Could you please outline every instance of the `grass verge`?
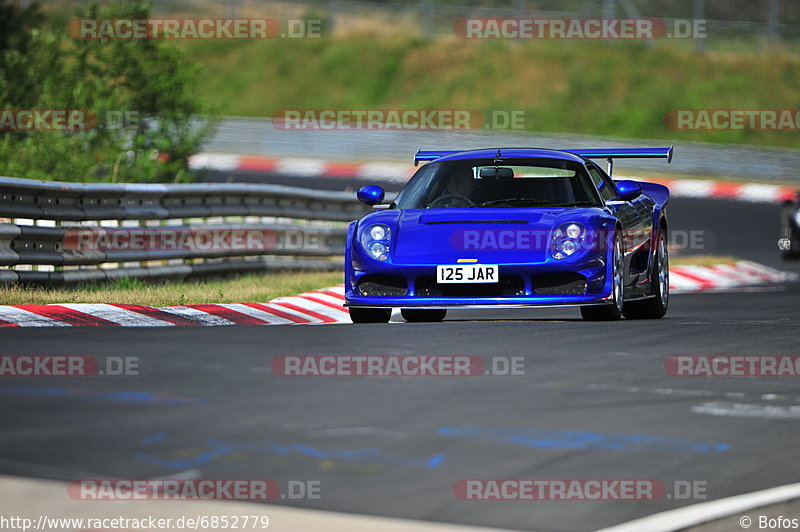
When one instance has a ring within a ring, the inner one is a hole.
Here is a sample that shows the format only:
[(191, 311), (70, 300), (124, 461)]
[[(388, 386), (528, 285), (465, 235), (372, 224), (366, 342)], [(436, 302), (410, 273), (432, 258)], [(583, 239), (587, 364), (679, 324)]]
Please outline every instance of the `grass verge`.
[(673, 130), (664, 119), (674, 109), (795, 109), (800, 78), (800, 56), (780, 48), (761, 53), (709, 52), (702, 54), (661, 43), (619, 42), (604, 44), (576, 41), (527, 41), (523, 42), (467, 40), (452, 37), (429, 40), (397, 36), (353, 35), (321, 39), (226, 41), (184, 41), (177, 44), (206, 69), (203, 94), (206, 104), (226, 115), (267, 117), (282, 109), (452, 109), (524, 111), (526, 130), (668, 140), (672, 142), (689, 141), (756, 144), (800, 148), (798, 136), (784, 131), (712, 130)]
[(201, 280), (181, 283), (177, 282), (154, 284), (134, 279), (123, 279), (111, 284), (86, 285), (73, 288), (52, 289), (31, 287), (0, 288), (0, 304), (99, 303), (130, 304), (156, 307), (189, 304), (245, 302), (266, 302), (277, 297), (291, 295), (343, 283), (342, 272), (292, 273), (252, 274), (225, 280)]
[(687, 266), (691, 265), (702, 266), (710, 266), (720, 264), (735, 264), (740, 259), (730, 256), (702, 255), (692, 255), (688, 256), (670, 256), (670, 266)]

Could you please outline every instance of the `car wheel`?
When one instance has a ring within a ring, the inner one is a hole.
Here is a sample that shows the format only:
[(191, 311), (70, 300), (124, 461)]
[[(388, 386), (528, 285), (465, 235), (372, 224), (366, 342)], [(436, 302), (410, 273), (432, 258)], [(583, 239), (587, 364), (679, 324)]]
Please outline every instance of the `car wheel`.
[(401, 313), (404, 319), (408, 322), (440, 322), (445, 318), (447, 311), (446, 309), (401, 309)]
[(667, 239), (665, 235), (666, 231), (662, 231), (659, 237), (653, 267), (650, 278), (653, 296), (645, 300), (625, 303), (624, 315), (628, 319), (659, 319), (665, 315), (668, 307), (669, 297), (669, 268), (668, 251), (666, 243)]
[(617, 231), (614, 242), (614, 248), (612, 268), (612, 276), (613, 280), (612, 291), (612, 296), (613, 304), (606, 305), (584, 306), (580, 308), (583, 319), (589, 321), (610, 321), (619, 320), (622, 316), (624, 296), (624, 256), (621, 239)]
[(388, 323), (391, 316), (391, 309), (379, 308), (370, 308), (354, 307), (349, 309), (349, 313), (353, 323)]

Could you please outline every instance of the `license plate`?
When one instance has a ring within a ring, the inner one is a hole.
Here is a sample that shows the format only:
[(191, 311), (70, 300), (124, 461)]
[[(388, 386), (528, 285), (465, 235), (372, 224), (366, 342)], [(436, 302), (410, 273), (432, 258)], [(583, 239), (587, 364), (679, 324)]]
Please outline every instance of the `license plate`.
[(499, 282), (499, 269), (498, 265), (492, 265), (475, 264), (471, 265), (437, 265), (437, 283), (494, 283)]

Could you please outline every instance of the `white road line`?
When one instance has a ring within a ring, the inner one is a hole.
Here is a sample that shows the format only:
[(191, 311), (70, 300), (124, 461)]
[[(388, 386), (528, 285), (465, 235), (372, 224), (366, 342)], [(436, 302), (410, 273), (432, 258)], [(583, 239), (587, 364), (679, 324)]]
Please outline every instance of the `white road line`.
[(717, 402), (709, 402), (699, 405), (691, 407), (691, 411), (694, 413), (718, 416), (733, 417), (761, 418), (764, 419), (800, 419), (800, 405), (787, 406), (748, 404), (721, 401)]
[[(588, 384), (586, 388), (594, 390), (610, 391), (659, 395), (664, 395), (684, 397), (716, 397), (720, 396), (728, 398), (742, 399), (748, 396), (742, 392), (726, 392), (715, 390), (655, 387), (645, 386), (623, 386), (607, 384)], [(791, 399), (791, 397), (786, 395), (781, 395), (779, 399)]]
[(737, 514), (741, 514), (750, 510), (800, 498), (800, 483), (796, 483), (726, 498), (692, 505), (659, 513), (618, 525), (602, 529), (597, 532), (673, 532), (686, 529), (690, 527)]

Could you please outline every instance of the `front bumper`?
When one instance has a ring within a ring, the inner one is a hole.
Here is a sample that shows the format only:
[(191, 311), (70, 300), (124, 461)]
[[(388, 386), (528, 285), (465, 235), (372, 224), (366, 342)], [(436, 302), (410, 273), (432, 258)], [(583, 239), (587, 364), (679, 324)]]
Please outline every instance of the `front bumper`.
[(400, 298), (380, 297), (359, 297), (347, 300), (345, 307), (393, 308), (450, 309), (523, 308), (536, 307), (564, 307), (614, 304), (609, 295), (603, 298), (584, 297), (584, 296), (567, 298), (563, 296), (557, 297), (515, 298), (458, 298), (404, 297)]
[[(495, 294), (490, 296), (426, 294), (430, 289), (430, 279), (435, 276), (436, 264), (407, 266), (390, 264), (367, 271), (360, 271), (348, 264), (345, 291), (346, 307), (409, 308), (505, 308), (602, 305), (612, 304), (611, 276), (607, 274), (606, 261), (598, 258), (584, 262), (570, 263), (555, 263), (551, 261), (533, 264), (499, 264), (501, 278), (505, 276), (512, 276), (521, 280), (520, 289), (514, 294)], [(559, 294), (540, 293), (536, 281), (546, 275), (571, 274), (585, 278), (586, 288), (580, 293)], [(405, 279), (407, 292), (403, 295), (365, 295), (359, 292), (361, 278), (377, 275)], [(426, 280), (424, 289), (421, 283)]]

